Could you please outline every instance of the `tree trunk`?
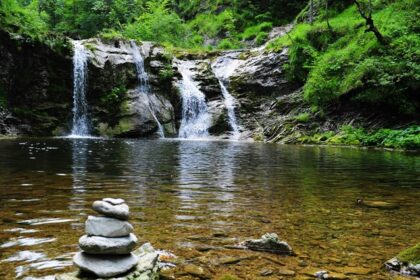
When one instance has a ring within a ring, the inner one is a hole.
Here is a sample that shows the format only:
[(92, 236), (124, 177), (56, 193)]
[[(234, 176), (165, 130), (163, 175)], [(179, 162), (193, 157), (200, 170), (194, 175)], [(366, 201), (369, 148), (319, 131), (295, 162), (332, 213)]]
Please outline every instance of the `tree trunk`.
[(359, 0), (353, 0), (361, 16), (365, 19), (367, 28), (365, 32), (372, 32), (380, 43), (383, 45), (387, 45), (387, 41), (375, 26), (372, 16), (372, 5), (371, 0), (369, 0), (369, 4), (367, 13), (364, 11), (361, 5), (358, 1)]
[(325, 7), (326, 19), (327, 25), (329, 30), (332, 30), (329, 20), (329, 16), (328, 11), (329, 7), (328, 3), (329, 5), (328, 1), (330, 0), (325, 0)]
[(313, 0), (310, 0), (309, 15), (309, 21), (311, 25), (313, 24), (314, 20), (314, 4)]

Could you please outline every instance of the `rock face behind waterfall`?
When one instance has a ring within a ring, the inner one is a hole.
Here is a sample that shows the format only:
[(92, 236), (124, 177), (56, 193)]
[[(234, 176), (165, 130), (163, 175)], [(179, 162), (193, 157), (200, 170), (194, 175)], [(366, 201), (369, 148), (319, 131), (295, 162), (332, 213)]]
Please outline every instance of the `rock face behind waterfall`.
[[(108, 41), (95, 38), (81, 41), (87, 52), (88, 60), (87, 103), (92, 135), (124, 137), (158, 137), (157, 119), (162, 126), (166, 137), (177, 136), (182, 122), (182, 95), (179, 90), (179, 84), (182, 78), (179, 68), (172, 55), (168, 55), (163, 48), (155, 44), (145, 42), (137, 44), (144, 58), (144, 67), (149, 77), (150, 93), (147, 98), (137, 92), (139, 83), (133, 58), (133, 50), (129, 41), (113, 40)], [(228, 68), (222, 73), (223, 84), (235, 101), (234, 113), (244, 139), (248, 137), (277, 141), (283, 127), (283, 121), (288, 114), (309, 110), (296, 90), (296, 86), (287, 81), (282, 66), (287, 60), (287, 50), (277, 53), (266, 53), (261, 49), (212, 53), (198, 55), (186, 54), (176, 54), (178, 61), (185, 61), (194, 65), (190, 68), (192, 78), (197, 87), (204, 95), (210, 122), (207, 128), (209, 136), (218, 136), (223, 137), (233, 132), (230, 123), (232, 111), (229, 116), (220, 83), (222, 77), (216, 77), (212, 65), (219, 60)], [(8, 33), (1, 33), (0, 56), (2, 63), (0, 71), (0, 94), (6, 95), (8, 111), (0, 127), (1, 133), (39, 135), (68, 135), (72, 127), (73, 88), (72, 51), (70, 42), (62, 51), (53, 50), (42, 44), (29, 43), (25, 40), (11, 37)], [(149, 108), (153, 108), (154, 117)]]
[[(71, 46), (70, 42), (63, 39), (61, 46), (54, 49), (29, 39), (12, 35), (0, 29), (0, 134), (51, 135), (57, 127), (65, 126), (69, 127), (72, 116), (72, 65)], [(7, 108), (6, 112), (2, 107)]]
[(170, 80), (162, 79), (160, 73), (171, 66), (170, 61), (166, 56), (163, 49), (150, 43), (145, 43), (139, 46), (145, 57), (145, 67), (149, 75), (151, 90), (149, 97), (138, 93), (138, 82), (135, 64), (133, 58), (132, 48), (128, 42), (119, 41), (111, 42), (105, 42), (98, 39), (85, 40), (84, 45), (88, 49), (89, 61), (89, 88), (88, 92), (93, 116), (93, 124), (98, 134), (111, 136), (142, 137), (155, 134), (158, 128), (156, 121), (150, 111), (151, 106), (156, 112), (156, 116), (168, 135), (174, 135), (176, 131), (175, 124), (174, 100)]

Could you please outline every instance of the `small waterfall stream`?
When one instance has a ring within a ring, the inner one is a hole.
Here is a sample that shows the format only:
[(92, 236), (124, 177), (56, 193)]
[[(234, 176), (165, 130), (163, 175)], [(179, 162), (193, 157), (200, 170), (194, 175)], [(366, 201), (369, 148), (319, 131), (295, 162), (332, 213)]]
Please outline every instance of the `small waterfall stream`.
[(230, 67), (228, 62), (226, 62), (222, 59), (212, 65), (213, 71), (216, 77), (219, 81), (219, 83), (223, 97), (225, 106), (228, 114), (228, 121), (230, 126), (232, 130), (232, 135), (234, 139), (239, 139), (240, 135), (240, 131), (235, 113), (235, 109), (237, 102), (235, 98), (230, 94), (225, 84), (225, 80), (230, 76), (233, 71), (233, 67)]
[(182, 80), (178, 83), (182, 98), (182, 119), (179, 131), (179, 137), (182, 138), (192, 139), (197, 138), (204, 138), (209, 136), (208, 129), (211, 125), (211, 121), (206, 102), (205, 96), (199, 89), (192, 78), (193, 74), (190, 69), (195, 65), (193, 61), (177, 61), (178, 69), (182, 76)]
[(165, 138), (164, 131), (162, 126), (155, 114), (154, 111), (153, 105), (150, 101), (150, 88), (148, 75), (145, 70), (144, 63), (144, 59), (141, 54), (141, 50), (134, 41), (130, 41), (134, 61), (136, 68), (138, 78), (139, 82), (139, 94), (145, 94), (147, 100), (148, 108), (153, 118), (158, 126), (158, 133), (161, 138)]
[(73, 41), (74, 50), (73, 61), (73, 125), (71, 133), (71, 137), (89, 136), (89, 128), (88, 109), (88, 105), (86, 97), (87, 79), (88, 72), (87, 67), (87, 54), (86, 50), (81, 41)]

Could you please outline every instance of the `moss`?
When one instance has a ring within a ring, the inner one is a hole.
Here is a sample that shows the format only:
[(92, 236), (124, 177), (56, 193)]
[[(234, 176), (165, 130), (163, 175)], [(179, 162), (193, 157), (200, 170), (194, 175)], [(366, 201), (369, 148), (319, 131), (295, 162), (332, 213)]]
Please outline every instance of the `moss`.
[(5, 108), (7, 105), (7, 99), (6, 92), (3, 87), (1, 83), (0, 85), (0, 108)]
[(330, 13), (330, 29), (321, 14), (312, 25), (304, 23), (297, 24), (289, 34), (272, 41), (267, 46), (268, 51), (280, 51), (285, 47), (289, 47), (289, 62), (285, 68), (289, 80), (304, 84), (304, 96), (311, 104), (326, 107), (341, 100), (348, 100), (355, 105), (386, 110), (396, 115), (416, 117), (420, 104), (414, 92), (419, 86), (419, 76), (418, 51), (420, 43), (416, 22), (418, 10), (417, 1), (410, 0), (405, 1), (399, 0), (386, 4), (382, 1), (373, 1), (373, 18), (378, 29), (389, 42), (387, 46), (381, 45), (372, 32), (366, 32), (365, 22), (353, 4), (342, 10), (341, 6), (336, 13)]
[(298, 122), (303, 123), (307, 123), (310, 119), (311, 117), (309, 113), (302, 113), (300, 114), (296, 116), (295, 115), (295, 120)]
[(221, 280), (236, 280), (240, 279), (235, 276), (228, 274), (224, 274), (226, 275), (222, 275), (218, 278), (216, 279)]
[(420, 264), (420, 243), (418, 243), (418, 244), (405, 250), (404, 250), (397, 255), (397, 259), (402, 262), (407, 263), (411, 263), (415, 265), (418, 264)]
[(367, 131), (363, 129), (347, 125), (340, 128), (340, 131), (336, 132), (331, 131), (304, 136), (298, 139), (301, 143), (312, 143), (317, 144), (321, 143), (337, 145), (349, 145), (372, 146), (376, 146), (385, 148), (402, 149), (416, 150), (420, 149), (420, 126), (413, 126), (398, 130), (388, 129), (382, 129), (375, 131)]

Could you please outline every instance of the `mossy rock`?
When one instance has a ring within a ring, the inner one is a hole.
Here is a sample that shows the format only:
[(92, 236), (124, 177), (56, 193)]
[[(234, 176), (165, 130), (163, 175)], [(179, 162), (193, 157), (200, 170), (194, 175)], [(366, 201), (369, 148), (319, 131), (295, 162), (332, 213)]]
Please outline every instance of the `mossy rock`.
[(396, 258), (400, 261), (406, 263), (410, 263), (415, 265), (420, 264), (420, 243), (418, 243), (418, 244), (414, 246), (404, 250), (399, 253)]

